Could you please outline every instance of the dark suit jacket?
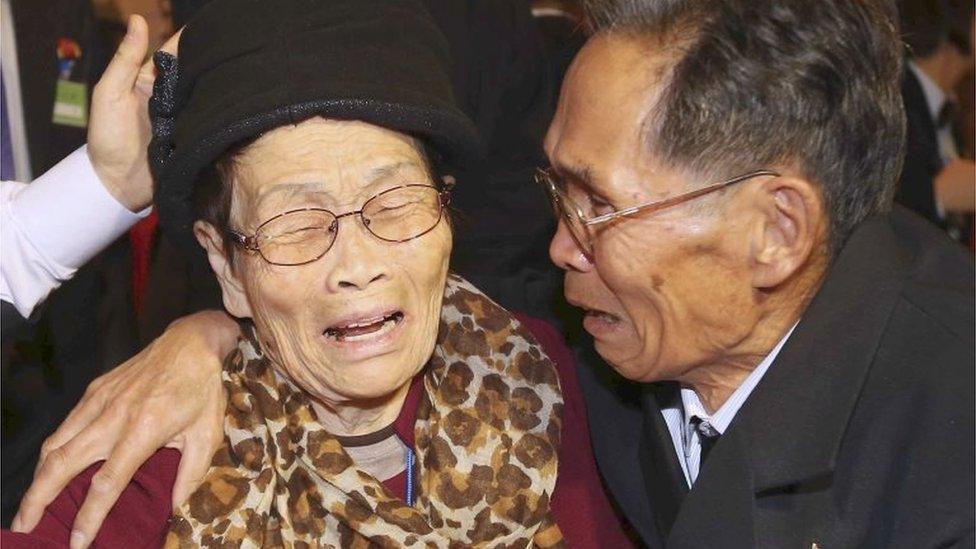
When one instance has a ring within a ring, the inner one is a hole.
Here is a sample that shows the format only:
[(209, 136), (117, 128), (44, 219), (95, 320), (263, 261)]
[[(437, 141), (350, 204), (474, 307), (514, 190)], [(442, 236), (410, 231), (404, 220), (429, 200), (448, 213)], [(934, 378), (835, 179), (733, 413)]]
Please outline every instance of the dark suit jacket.
[(58, 70), (55, 44), (60, 37), (74, 39), (82, 48), (82, 56), (72, 73), (72, 80), (87, 83), (89, 100), (94, 85), (107, 61), (105, 48), (98, 31), (90, 3), (83, 0), (12, 0), (11, 7), (14, 23), (21, 90), (31, 167), (34, 177), (39, 176), (85, 142), (87, 129), (54, 124), (52, 118)]
[(906, 116), (906, 140), (904, 164), (895, 200), (906, 207), (939, 226), (944, 227), (944, 222), (938, 214), (936, 207), (933, 182), (943, 165), (940, 155), (935, 122), (931, 115), (920, 83), (914, 73), (906, 67), (902, 81), (902, 94)]
[[(771, 367), (713, 450), (695, 485), (677, 509), (668, 509), (668, 477), (680, 479), (674, 448), (660, 414), (659, 399), (668, 394), (667, 384), (606, 383), (606, 370), (583, 369), (581, 375), (599, 468), (622, 511), (649, 547), (821, 547), (973, 547), (974, 540), (974, 267), (967, 253), (913, 215), (899, 208), (890, 215), (869, 219), (856, 230), (832, 266), (823, 285)], [(662, 518), (672, 512), (675, 518), (668, 540), (661, 534)]]

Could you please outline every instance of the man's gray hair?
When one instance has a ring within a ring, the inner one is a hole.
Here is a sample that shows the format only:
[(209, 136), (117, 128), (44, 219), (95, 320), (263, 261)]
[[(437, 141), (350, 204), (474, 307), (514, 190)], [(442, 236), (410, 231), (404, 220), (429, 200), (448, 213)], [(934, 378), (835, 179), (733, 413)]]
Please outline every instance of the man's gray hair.
[(694, 173), (720, 178), (759, 168), (791, 167), (820, 185), (830, 219), (829, 252), (835, 254), (853, 230), (866, 217), (889, 210), (902, 163), (905, 119), (900, 91), (902, 52), (893, 4), (884, 0), (589, 0), (586, 5), (590, 24), (596, 33), (615, 33), (649, 38), (651, 46), (673, 48), (676, 57), (665, 77), (663, 92), (646, 125), (646, 140), (659, 160)]

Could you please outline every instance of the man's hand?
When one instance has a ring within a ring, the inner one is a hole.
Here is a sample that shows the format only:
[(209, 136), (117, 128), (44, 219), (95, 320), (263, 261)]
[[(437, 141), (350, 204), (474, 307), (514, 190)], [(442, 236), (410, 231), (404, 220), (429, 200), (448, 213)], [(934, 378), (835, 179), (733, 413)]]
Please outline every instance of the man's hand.
[(37, 525), (46, 507), (78, 473), (99, 460), (107, 460), (93, 478), (85, 501), (76, 516), (71, 538), (71, 548), (87, 547), (94, 538), (103, 520), (137, 469), (161, 446), (179, 449), (182, 453), (173, 493), (173, 506), (178, 506), (196, 489), (209, 467), (212, 456), (223, 438), (223, 421), (226, 399), (220, 376), (222, 359), (231, 351), (239, 333), (237, 324), (223, 312), (205, 311), (175, 321), (157, 340), (124, 364), (95, 380), (58, 430), (44, 442), (33, 483), (26, 494), (11, 527), (15, 532), (29, 532)]
[[(91, 105), (91, 118), (88, 133), (88, 151), (95, 171), (102, 183), (113, 196), (131, 211), (140, 211), (151, 203), (153, 188), (147, 157), (147, 148), (151, 134), (148, 112), (148, 100), (152, 93), (155, 71), (152, 60), (146, 61), (149, 40), (147, 23), (140, 15), (132, 15), (129, 21), (127, 32), (102, 77), (94, 88)], [(179, 32), (163, 44), (160, 49), (176, 55)]]
[(976, 209), (976, 163), (970, 160), (960, 159), (954, 159), (945, 166), (936, 177), (934, 183), (935, 192), (938, 203), (948, 212), (971, 213)]

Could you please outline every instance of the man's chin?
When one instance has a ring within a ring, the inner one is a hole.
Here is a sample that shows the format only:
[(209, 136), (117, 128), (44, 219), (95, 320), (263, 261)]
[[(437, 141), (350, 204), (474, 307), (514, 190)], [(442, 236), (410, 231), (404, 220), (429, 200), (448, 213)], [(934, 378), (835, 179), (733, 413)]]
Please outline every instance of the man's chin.
[(638, 357), (631, 357), (625, 358), (620, 356), (620, 345), (609, 341), (594, 340), (594, 348), (601, 358), (620, 375), (629, 380), (637, 382), (654, 382), (663, 380), (661, 373), (658, 369), (646, 365), (651, 361), (642, 360)]

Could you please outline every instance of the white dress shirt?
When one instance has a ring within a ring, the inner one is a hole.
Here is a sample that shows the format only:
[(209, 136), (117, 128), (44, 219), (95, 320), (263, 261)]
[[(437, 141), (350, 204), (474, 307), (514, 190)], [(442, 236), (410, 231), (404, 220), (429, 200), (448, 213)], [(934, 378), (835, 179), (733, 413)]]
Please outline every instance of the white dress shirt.
[(667, 425), (684, 474), (689, 487), (693, 485), (699, 473), (701, 460), (701, 445), (698, 431), (690, 422), (691, 418), (698, 417), (720, 434), (724, 433), (741, 407), (772, 364), (783, 346), (795, 328), (796, 324), (790, 329), (753, 371), (745, 379), (722, 406), (713, 414), (708, 413), (695, 391), (685, 387), (681, 388), (682, 407), (675, 406), (661, 409), (661, 412)]
[(24, 318), (29, 318), (35, 306), (64, 281), (72, 277), (83, 264), (149, 213), (150, 208), (135, 214), (115, 199), (98, 179), (90, 160), (86, 146), (82, 146), (30, 184), (7, 181), (0, 183), (0, 299), (11, 303)]

